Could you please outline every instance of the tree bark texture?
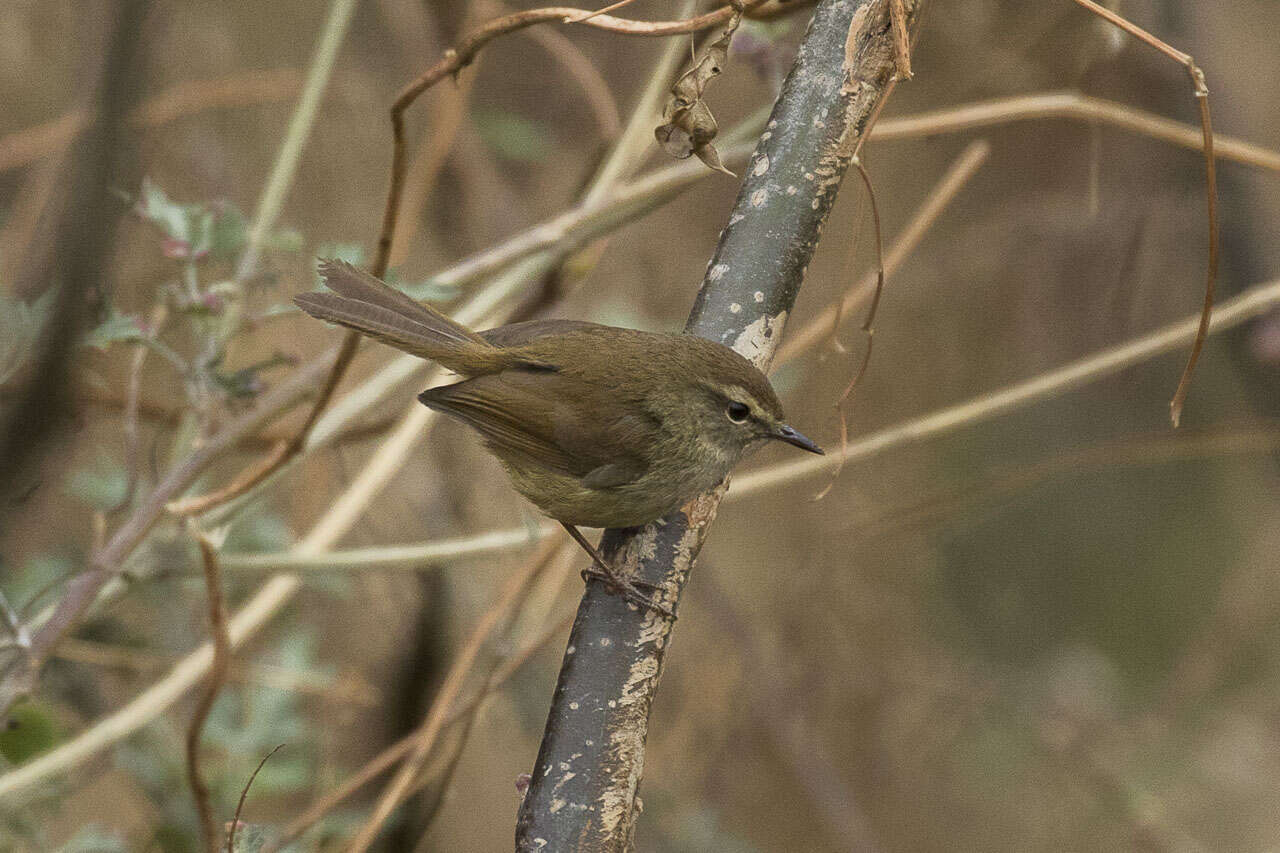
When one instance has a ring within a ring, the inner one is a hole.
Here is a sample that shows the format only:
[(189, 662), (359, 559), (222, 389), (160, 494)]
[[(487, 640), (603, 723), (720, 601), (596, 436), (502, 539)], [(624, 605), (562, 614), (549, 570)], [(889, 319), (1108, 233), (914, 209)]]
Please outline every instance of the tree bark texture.
[[(894, 52), (887, 0), (824, 0), (819, 5), (751, 161), (731, 215), (699, 292), (685, 331), (727, 344), (766, 370), (774, 352), (856, 144), (894, 72)], [(585, 590), (569, 640), (532, 779), (519, 811), (516, 835), (517, 851), (628, 851), (632, 850), (649, 715), (674, 621), (658, 613), (639, 609), (593, 579)], [(625, 575), (659, 586), (658, 598), (673, 610), (727, 486), (727, 482), (668, 517), (641, 529), (607, 531), (601, 543), (602, 554)], [(908, 15), (914, 20), (920, 2), (907, 2)]]

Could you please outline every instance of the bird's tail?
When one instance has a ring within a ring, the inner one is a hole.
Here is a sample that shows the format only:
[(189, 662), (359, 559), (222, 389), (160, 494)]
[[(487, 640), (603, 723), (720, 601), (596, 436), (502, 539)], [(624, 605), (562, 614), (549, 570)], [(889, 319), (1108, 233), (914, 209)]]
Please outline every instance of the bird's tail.
[(431, 307), (421, 304), (369, 274), (343, 261), (330, 259), (320, 261), (319, 271), (332, 293), (314, 292), (297, 295), (293, 301), (305, 312), (318, 319), (344, 326), (414, 355), (433, 360), (458, 373), (465, 375), (478, 375), (502, 369), (512, 358), (510, 354), (490, 344), (474, 332)]

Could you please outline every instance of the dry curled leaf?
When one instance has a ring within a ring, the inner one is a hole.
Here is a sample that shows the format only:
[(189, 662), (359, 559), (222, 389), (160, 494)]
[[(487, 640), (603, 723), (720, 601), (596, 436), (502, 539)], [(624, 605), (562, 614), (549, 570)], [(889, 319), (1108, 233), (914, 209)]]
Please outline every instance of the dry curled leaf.
[(732, 172), (723, 166), (719, 154), (712, 143), (718, 132), (718, 125), (709, 107), (702, 98), (708, 82), (721, 74), (727, 62), (729, 48), (733, 35), (741, 21), (742, 11), (735, 3), (735, 11), (721, 36), (711, 43), (690, 68), (675, 81), (663, 110), (664, 123), (655, 129), (655, 136), (660, 146), (669, 155), (680, 160), (695, 155), (710, 168), (733, 176)]

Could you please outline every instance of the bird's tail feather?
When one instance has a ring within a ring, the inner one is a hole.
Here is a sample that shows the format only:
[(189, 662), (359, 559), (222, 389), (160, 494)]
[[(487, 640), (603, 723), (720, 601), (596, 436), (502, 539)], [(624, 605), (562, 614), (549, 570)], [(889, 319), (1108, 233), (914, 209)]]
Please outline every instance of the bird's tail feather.
[(485, 344), (485, 340), (467, 327), (453, 320), (432, 307), (422, 304), (370, 274), (338, 259), (325, 259), (320, 261), (318, 269), (328, 289), (346, 298), (388, 309), (431, 329), (440, 337), (463, 343), (469, 342)]
[(463, 375), (478, 375), (502, 369), (515, 359), (512, 354), (490, 344), (470, 330), (431, 308), (420, 304), (375, 278), (340, 261), (323, 261), (319, 270), (334, 293), (314, 292), (297, 295), (293, 301), (305, 312), (316, 318), (352, 329), (408, 353), (438, 362), (447, 368)]

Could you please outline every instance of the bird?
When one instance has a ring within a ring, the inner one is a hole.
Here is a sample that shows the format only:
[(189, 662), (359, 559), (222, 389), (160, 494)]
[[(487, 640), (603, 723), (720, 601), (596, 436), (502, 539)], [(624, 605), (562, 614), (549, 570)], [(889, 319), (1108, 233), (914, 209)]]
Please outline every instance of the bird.
[(593, 559), (593, 574), (635, 603), (670, 614), (607, 564), (578, 528), (630, 528), (649, 524), (720, 484), (747, 452), (775, 440), (821, 455), (821, 448), (786, 422), (782, 406), (767, 377), (742, 355), (717, 342), (688, 334), (651, 332), (568, 319), (532, 320), (476, 332), (344, 261), (332, 259), (319, 261), (318, 270), (330, 292), (316, 291), (295, 296), (294, 303), (312, 317), (352, 329), (400, 350), (435, 362), (459, 376), (459, 380), (423, 391), (417, 398), (425, 405), (470, 426), (505, 469), (515, 490), (564, 528)]

